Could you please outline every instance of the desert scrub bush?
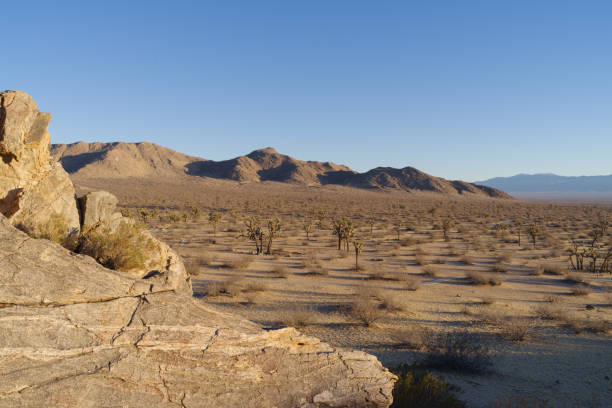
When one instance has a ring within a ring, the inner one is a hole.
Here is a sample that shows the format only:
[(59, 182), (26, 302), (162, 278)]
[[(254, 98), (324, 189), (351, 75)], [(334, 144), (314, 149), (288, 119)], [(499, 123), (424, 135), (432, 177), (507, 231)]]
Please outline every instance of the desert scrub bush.
[(491, 271), (499, 273), (507, 273), (509, 269), (506, 265), (501, 262), (497, 261), (491, 268)]
[(468, 265), (474, 265), (475, 262), (473, 257), (467, 254), (465, 254), (460, 257), (460, 261), (465, 264)]
[(421, 280), (414, 278), (408, 278), (404, 280), (403, 289), (407, 290), (408, 291), (416, 291), (420, 288), (421, 284)]
[(197, 265), (202, 266), (209, 266), (215, 262), (215, 257), (207, 253), (203, 253), (193, 258), (193, 260)]
[(408, 306), (407, 302), (404, 298), (393, 293), (387, 292), (383, 292), (381, 296), (382, 300), (380, 306), (380, 308), (393, 312), (394, 311), (404, 311), (408, 310)]
[(480, 335), (464, 331), (453, 331), (455, 332), (438, 333), (429, 337), (428, 342), (425, 346), (426, 356), (424, 360), (424, 364), (429, 367), (449, 370), (461, 372), (480, 373), (486, 372), (492, 365), (489, 354), (489, 348), (485, 339)]
[(500, 335), (504, 338), (511, 341), (516, 342), (522, 342), (527, 340), (533, 336), (533, 327), (531, 323), (525, 319), (515, 318), (511, 318), (500, 322)]
[(311, 267), (307, 270), (306, 274), (312, 276), (328, 276), (329, 274), (329, 270), (325, 268), (321, 265), (316, 265)]
[(69, 230), (67, 219), (60, 214), (54, 212), (46, 223), (38, 224), (23, 222), (16, 225), (17, 228), (36, 239), (46, 239), (57, 243), (70, 250), (74, 250), (77, 245), (77, 236), (76, 232), (71, 234)]
[(485, 285), (496, 286), (501, 285), (501, 280), (496, 276), (487, 276), (482, 273), (471, 271), (466, 274), (465, 278), (470, 284), (477, 285)]
[(439, 274), (439, 270), (437, 267), (430, 265), (428, 265), (423, 268), (423, 275), (427, 277), (434, 278), (438, 276)]
[(270, 277), (275, 278), (281, 279), (285, 279), (289, 277), (290, 274), (288, 268), (284, 266), (280, 265), (274, 267), (270, 273)]
[(105, 226), (90, 229), (82, 233), (79, 239), (78, 252), (90, 256), (107, 268), (123, 271), (127, 271), (135, 269), (145, 269), (147, 265), (148, 255), (156, 249), (156, 245), (152, 238), (146, 234), (142, 226), (139, 224), (127, 222), (121, 222), (114, 230)]
[(567, 268), (561, 265), (552, 263), (542, 263), (544, 264), (540, 264), (542, 269), (542, 273), (547, 274), (553, 275), (562, 276), (566, 274), (568, 270)]
[(582, 285), (578, 285), (573, 287), (572, 286), (570, 293), (574, 296), (587, 296), (591, 294), (593, 292), (587, 287)]
[(241, 280), (243, 279), (240, 277), (229, 277), (221, 281), (217, 281), (209, 282), (206, 286), (206, 296), (210, 297), (214, 297), (224, 295), (231, 297), (237, 296), (241, 293), (242, 289)]
[(295, 328), (305, 327), (313, 324), (315, 320), (315, 311), (311, 307), (307, 306), (300, 306), (296, 308), (288, 310), (282, 310), (280, 318), (281, 323), (287, 327), (297, 327)]
[(242, 290), (247, 293), (262, 292), (264, 292), (267, 288), (266, 284), (262, 282), (256, 281), (249, 281), (248, 283), (244, 284)]
[(392, 338), (395, 342), (395, 347), (406, 348), (418, 351), (424, 350), (425, 345), (429, 343), (429, 337), (433, 335), (433, 333), (429, 328), (416, 324), (414, 324), (407, 327), (403, 327), (391, 333)]
[(390, 408), (463, 408), (467, 405), (454, 396), (454, 392), (458, 391), (457, 387), (451, 385), (444, 381), (437, 378), (431, 373), (416, 367), (404, 364), (392, 370), (398, 377), (393, 390), (393, 403)]
[(372, 326), (377, 321), (381, 319), (386, 315), (385, 310), (380, 307), (379, 303), (374, 300), (371, 295), (366, 297), (356, 297), (351, 304), (349, 309), (349, 313), (351, 317), (367, 327)]
[(415, 260), (418, 265), (424, 266), (429, 264), (430, 262), (427, 257), (423, 255), (418, 254), (415, 256)]
[(239, 257), (232, 258), (223, 262), (223, 266), (230, 269), (239, 270), (245, 270), (249, 268), (253, 261), (253, 259), (249, 256), (241, 256)]
[(565, 320), (566, 315), (557, 304), (543, 304), (538, 306), (534, 310), (536, 316), (543, 320)]

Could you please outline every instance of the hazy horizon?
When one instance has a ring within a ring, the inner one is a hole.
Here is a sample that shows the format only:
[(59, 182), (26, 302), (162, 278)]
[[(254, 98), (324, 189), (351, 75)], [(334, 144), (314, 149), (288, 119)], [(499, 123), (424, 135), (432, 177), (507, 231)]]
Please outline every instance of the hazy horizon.
[(497, 3), (489, 2), (368, 2), (354, 1), (291, 3), (277, 1), (249, 2), (108, 2), (97, 4), (66, 1), (55, 3), (11, 3), (3, 6), (6, 63), (0, 69), (0, 88), (24, 90), (33, 96), (41, 110), (54, 114), (50, 129), (53, 143), (126, 141), (148, 141), (187, 154), (220, 161), (267, 146), (302, 160), (332, 161), (362, 172), (378, 166), (413, 167), (438, 177), (475, 181), (520, 174), (550, 173), (567, 176), (610, 174), (612, 81), (609, 74), (612, 70), (612, 4), (600, 0), (586, 3), (559, 1)]

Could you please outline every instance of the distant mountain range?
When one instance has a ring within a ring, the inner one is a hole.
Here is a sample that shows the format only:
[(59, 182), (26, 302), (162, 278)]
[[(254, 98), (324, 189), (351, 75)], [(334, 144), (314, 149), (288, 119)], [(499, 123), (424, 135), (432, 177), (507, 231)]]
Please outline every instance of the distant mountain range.
[(510, 177), (498, 177), (475, 183), (506, 191), (511, 194), (514, 193), (612, 193), (612, 175), (590, 176), (561, 176), (553, 174), (520, 174)]
[(214, 161), (187, 155), (150, 143), (93, 143), (79, 142), (72, 144), (56, 144), (51, 146), (52, 157), (61, 162), (73, 179), (82, 181), (90, 179), (163, 178), (182, 177), (204, 177), (248, 183), (271, 181), (309, 186), (338, 185), (366, 189), (415, 191), (422, 191), (446, 194), (477, 196), (500, 198), (512, 198), (507, 194), (494, 188), (460, 181), (451, 181), (429, 175), (411, 167), (399, 168), (379, 167), (364, 173), (358, 173), (345, 166), (328, 162), (304, 161), (280, 154), (272, 148), (256, 150), (246, 155), (223, 161)]

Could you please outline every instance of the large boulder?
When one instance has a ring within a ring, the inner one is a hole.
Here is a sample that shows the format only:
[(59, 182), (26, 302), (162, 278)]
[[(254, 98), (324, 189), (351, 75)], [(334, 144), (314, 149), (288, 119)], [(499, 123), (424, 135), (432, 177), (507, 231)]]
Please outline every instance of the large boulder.
[(75, 193), (73, 184), (59, 162), (51, 162), (49, 150), (50, 146), (50, 137), (47, 129), (51, 117), (50, 113), (42, 113), (38, 110), (35, 102), (28, 94), (18, 91), (6, 91), (0, 93), (0, 213), (7, 217), (13, 225), (19, 225), (23, 229), (33, 232), (41, 228), (46, 228), (50, 222), (61, 223), (66, 235), (79, 231), (79, 216), (75, 203)]
[(372, 356), (362, 352), (337, 349), (290, 328), (266, 332), (250, 321), (220, 312), (183, 292), (177, 293), (170, 285), (147, 278), (136, 279), (125, 273), (106, 269), (88, 257), (72, 253), (50, 241), (33, 239), (14, 228), (0, 214), (0, 363), (0, 407), (89, 407), (110, 406), (151, 407), (386, 407), (390, 405), (394, 377)]

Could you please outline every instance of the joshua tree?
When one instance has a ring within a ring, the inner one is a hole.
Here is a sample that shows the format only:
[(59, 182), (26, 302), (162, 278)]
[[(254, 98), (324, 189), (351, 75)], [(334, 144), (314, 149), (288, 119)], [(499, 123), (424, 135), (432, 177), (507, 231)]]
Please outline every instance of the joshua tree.
[(273, 240), (281, 231), (281, 225), (280, 221), (278, 217), (274, 217), (268, 221), (267, 228), (267, 237), (266, 254), (270, 254)]
[(518, 220), (514, 223), (516, 227), (516, 232), (518, 240), (518, 244), (520, 248), (521, 245), (521, 237), (523, 225), (522, 221)]
[(200, 208), (196, 207), (192, 207), (191, 210), (191, 215), (193, 220), (196, 221), (199, 219), (201, 213)]
[(250, 217), (245, 220), (246, 231), (245, 235), (249, 240), (253, 241), (256, 246), (256, 255), (261, 254), (263, 250), (264, 230), (262, 229), (260, 220), (256, 217)]
[(351, 221), (345, 218), (340, 219), (333, 220), (333, 232), (338, 238), (338, 250), (340, 250), (342, 246), (342, 242), (344, 241), (346, 250), (348, 251), (350, 242), (354, 235), (354, 229)]
[(448, 233), (454, 225), (454, 222), (452, 218), (448, 217), (449, 218), (445, 218), (442, 222), (442, 226), (444, 238), (445, 242), (449, 240)]
[(313, 223), (310, 221), (306, 221), (308, 222), (304, 222), (303, 227), (304, 232), (306, 233), (307, 240), (309, 240), (309, 234), (311, 231), (313, 227)]
[(356, 240), (353, 240), (353, 244), (355, 251), (355, 271), (359, 270), (358, 269), (358, 257), (361, 252), (362, 252), (363, 244), (363, 243)]
[(345, 226), (344, 233), (345, 249), (348, 253), (349, 249), (350, 243), (354, 237), (355, 233), (354, 229), (350, 220), (349, 219)]
[(531, 237), (533, 244), (533, 248), (537, 247), (536, 246), (536, 242), (537, 238), (541, 233), (541, 227), (538, 225), (534, 223), (528, 227), (526, 231), (529, 236)]
[(214, 211), (209, 213), (208, 218), (209, 221), (213, 227), (213, 237), (217, 238), (216, 237), (216, 232), (217, 226), (220, 221), (222, 217), (222, 214), (218, 212)]
[(403, 225), (402, 221), (400, 220), (398, 220), (395, 224), (395, 228), (394, 228), (397, 234), (397, 238), (396, 239), (398, 242), (400, 239), (400, 235), (401, 229)]
[(338, 238), (338, 242), (337, 249), (339, 250), (341, 249), (341, 245), (344, 238), (344, 233), (346, 225), (348, 222), (348, 220), (344, 218), (340, 219), (335, 219), (333, 222), (333, 232)]

